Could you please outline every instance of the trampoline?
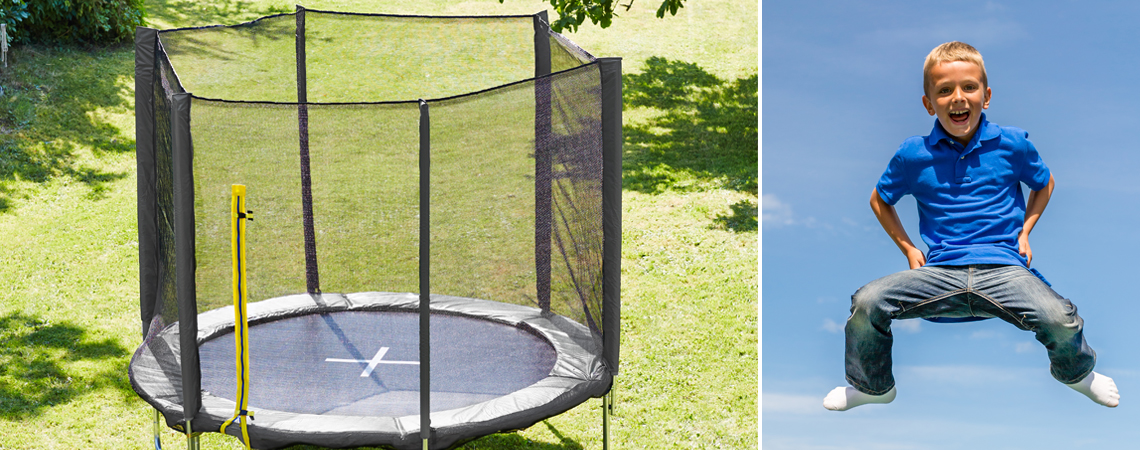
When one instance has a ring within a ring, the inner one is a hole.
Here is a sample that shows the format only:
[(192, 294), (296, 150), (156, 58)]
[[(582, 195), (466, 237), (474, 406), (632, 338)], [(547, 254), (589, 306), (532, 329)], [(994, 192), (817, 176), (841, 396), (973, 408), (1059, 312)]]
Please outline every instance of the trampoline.
[[(140, 28), (136, 34), (136, 98), (142, 342), (128, 367), (132, 387), (172, 428), (187, 435), (222, 431), (259, 450), (306, 444), (329, 447), (452, 448), (481, 436), (525, 428), (600, 396), (607, 415), (617, 365), (620, 304), (621, 60), (595, 57), (549, 29), (546, 16), (434, 17), (327, 12), (298, 8), (297, 13), (273, 15), (240, 25), (163, 30)], [(239, 274), (231, 270), (229, 188), (238, 183), (256, 217), (241, 238), (242, 304), (227, 305)], [(238, 414), (249, 414), (248, 430), (226, 424)], [(238, 332), (248, 338), (248, 352), (234, 342)], [(235, 316), (248, 316), (248, 333)]]

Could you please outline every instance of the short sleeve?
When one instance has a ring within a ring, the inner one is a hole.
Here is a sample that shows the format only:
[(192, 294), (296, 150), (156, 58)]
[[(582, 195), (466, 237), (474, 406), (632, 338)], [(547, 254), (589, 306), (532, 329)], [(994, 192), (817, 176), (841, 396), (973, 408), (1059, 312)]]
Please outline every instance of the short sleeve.
[(1024, 143), (1025, 153), (1022, 169), (1019, 175), (1019, 180), (1027, 185), (1031, 190), (1036, 191), (1040, 190), (1046, 187), (1050, 178), (1050, 171), (1044, 163), (1032, 142), (1027, 139), (1029, 133), (1025, 133)]
[(895, 154), (889, 163), (887, 168), (880, 178), (876, 188), (879, 195), (887, 204), (892, 205), (896, 204), (902, 197), (910, 193), (909, 186), (906, 179), (905, 168), (905, 161), (900, 152)]

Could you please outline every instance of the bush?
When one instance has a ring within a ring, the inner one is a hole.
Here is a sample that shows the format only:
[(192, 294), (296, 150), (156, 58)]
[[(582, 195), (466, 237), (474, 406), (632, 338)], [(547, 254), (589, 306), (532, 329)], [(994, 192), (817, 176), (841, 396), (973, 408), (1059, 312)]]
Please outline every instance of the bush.
[(42, 43), (63, 44), (72, 43), (95, 44), (107, 44), (131, 39), (137, 26), (143, 25), (144, 9), (143, 0), (0, 0), (0, 21), (8, 25), (8, 33), (13, 43)]
[(28, 17), (27, 6), (24, 0), (0, 0), (0, 23), (7, 24), (7, 33), (9, 37), (9, 44), (12, 40), (12, 36), (15, 34), (14, 30), (18, 29), (18, 24)]

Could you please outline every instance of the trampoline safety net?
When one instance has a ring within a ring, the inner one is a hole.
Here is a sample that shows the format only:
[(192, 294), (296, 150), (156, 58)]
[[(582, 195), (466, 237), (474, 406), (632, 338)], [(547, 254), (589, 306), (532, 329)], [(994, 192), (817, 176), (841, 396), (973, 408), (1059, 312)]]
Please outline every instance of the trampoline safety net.
[[(538, 374), (505, 391), (526, 391), (580, 377), (583, 382), (551, 397), (597, 397), (605, 393), (617, 372), (620, 259), (621, 60), (594, 57), (548, 27), (545, 16), (429, 17), (325, 12), (300, 8), (296, 13), (265, 17), (242, 25), (163, 30), (139, 28), (136, 38), (136, 101), (139, 185), (140, 304), (144, 341), (132, 360), (131, 381), (141, 396), (162, 412), (168, 425), (183, 431), (189, 420), (197, 431), (218, 431), (214, 403), (232, 409), (233, 388), (230, 238), (230, 185), (247, 185), (247, 206), (255, 212), (246, 236), (251, 335), (251, 409), (288, 410), (288, 398), (310, 399), (303, 419), (319, 424), (321, 413), (357, 417), (365, 430), (334, 438), (273, 435), (272, 422), (292, 419), (259, 413), (250, 432), (261, 449), (299, 443), (333, 446), (366, 445), (419, 448), (421, 434), (443, 449), (484, 434), (524, 427), (581, 402), (559, 400), (531, 411), (479, 416), (450, 387), (445, 367), (467, 365), (447, 359), (479, 346), (515, 349), (534, 339), (541, 365), (517, 370)], [(355, 361), (365, 369), (384, 395), (355, 389), (321, 369), (257, 360), (275, 346), (348, 352), (327, 362)], [(378, 352), (352, 340), (349, 329), (369, 335), (382, 327), (410, 349), (393, 349), (383, 358), (408, 360), (401, 381)], [(420, 411), (418, 347), (430, 343), (431, 416)], [(433, 326), (423, 331), (411, 319), (429, 294)], [(349, 398), (324, 412), (310, 400), (319, 397)], [(273, 371), (290, 374), (285, 385), (257, 384)], [(506, 395), (483, 385), (470, 403)], [(332, 383), (338, 395), (298, 391)], [(383, 419), (363, 419), (388, 407)], [(500, 355), (503, 371), (515, 357)], [(368, 311), (394, 313), (382, 318), (367, 316)], [(471, 327), (455, 321), (479, 318)], [(507, 332), (482, 323), (510, 326)], [(420, 427), (430, 417), (430, 434)]]

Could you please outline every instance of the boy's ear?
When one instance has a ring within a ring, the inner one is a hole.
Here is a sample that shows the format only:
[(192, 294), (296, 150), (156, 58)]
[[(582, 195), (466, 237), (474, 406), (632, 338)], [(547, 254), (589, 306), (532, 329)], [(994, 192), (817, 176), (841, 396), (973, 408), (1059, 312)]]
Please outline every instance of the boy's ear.
[[(927, 111), (930, 116), (935, 116), (936, 114), (932, 104), (926, 95), (922, 95), (922, 102)], [(987, 97), (986, 103), (988, 106), (988, 96)], [(988, 94), (988, 90), (987, 93)]]
[(987, 110), (992, 96), (992, 90), (987, 86), (985, 91), (985, 95), (982, 107)]

